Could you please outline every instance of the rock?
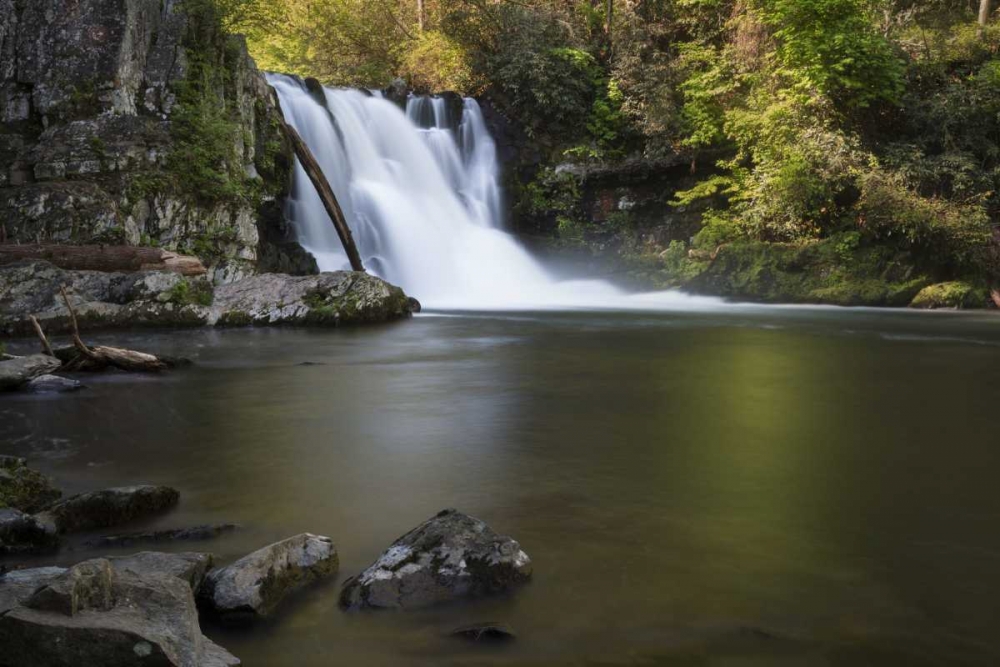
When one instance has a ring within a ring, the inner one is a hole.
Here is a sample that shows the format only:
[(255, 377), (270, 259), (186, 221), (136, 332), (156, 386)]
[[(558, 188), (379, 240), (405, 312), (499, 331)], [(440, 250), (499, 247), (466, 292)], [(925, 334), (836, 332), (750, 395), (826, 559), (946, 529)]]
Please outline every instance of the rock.
[(22, 391), (39, 394), (48, 393), (61, 393), (74, 391), (84, 388), (83, 384), (76, 380), (53, 375), (42, 375), (30, 381), (21, 387)]
[(12, 457), (0, 457), (0, 507), (11, 507), (26, 512), (36, 512), (59, 499), (62, 495), (60, 491), (54, 487), (51, 479), (28, 467), (23, 459)]
[(79, 494), (56, 503), (39, 517), (52, 523), (61, 532), (75, 532), (108, 527), (125, 523), (138, 518), (161, 512), (176, 505), (179, 499), (179, 492), (169, 487), (163, 486), (140, 485), (136, 486), (113, 488), (100, 491)]
[(212, 539), (224, 533), (236, 530), (240, 527), (235, 524), (211, 524), (178, 529), (170, 529), (154, 531), (127, 533), (119, 535), (105, 536), (86, 542), (87, 547), (126, 547), (141, 543), (153, 543), (179, 541), (196, 541)]
[(910, 308), (921, 309), (946, 309), (983, 308), (990, 300), (990, 292), (985, 288), (977, 287), (965, 282), (954, 281), (931, 285), (921, 290), (913, 299), (910, 304)]
[(80, 563), (67, 570), (36, 590), (23, 602), (24, 606), (41, 611), (48, 611), (69, 616), (73, 616), (86, 609), (106, 611), (112, 608), (112, 593), (113, 573), (111, 563), (106, 559), (96, 559)]
[(0, 576), (0, 616), (9, 610), (22, 604), (38, 589), (66, 571), (66, 568), (56, 567), (38, 568), (12, 571)]
[(449, 634), (452, 636), (477, 642), (484, 641), (490, 641), (492, 642), (513, 640), (517, 637), (511, 628), (502, 624), (491, 622), (486, 622), (463, 626), (452, 630)]
[(304, 533), (260, 549), (223, 568), (211, 571), (204, 581), (198, 598), (205, 608), (226, 618), (236, 620), (270, 614), (284, 597), (297, 588), (335, 573), (339, 566), (338, 554), (331, 540), (326, 537)]
[[(130, 571), (107, 567), (107, 561), (97, 560), (81, 564), (65, 572), (31, 571), (9, 574), (0, 580), (0, 604), (9, 607), (0, 617), (0, 662), (19, 667), (37, 667), (99, 665), (103, 667), (146, 665), (161, 667), (216, 667), (240, 664), (238, 660), (203, 636), (199, 628), (197, 610), (190, 585), (178, 577), (149, 571), (140, 576)], [(75, 598), (66, 591), (71, 584), (77, 601), (74, 614), (66, 615), (66, 602)], [(43, 589), (24, 597), (28, 582), (41, 584)], [(88, 577), (73, 578), (72, 573), (85, 571)], [(37, 605), (39, 597), (45, 598), (43, 604)]]
[(130, 572), (140, 577), (148, 576), (150, 574), (162, 574), (172, 576), (184, 581), (191, 587), (192, 591), (197, 592), (213, 562), (213, 555), (206, 553), (187, 552), (181, 553), (141, 552), (125, 557), (118, 557), (109, 559), (116, 571)]
[(414, 609), (460, 598), (503, 592), (529, 579), (532, 572), (531, 560), (514, 539), (497, 535), (485, 522), (448, 508), (397, 540), (365, 571), (345, 583), (340, 600), (341, 606), (347, 609), (379, 608)]
[(58, 536), (55, 531), (34, 517), (12, 508), (0, 509), (0, 554), (11, 553), (36, 553), (57, 549), (59, 543)]
[(7, 391), (19, 388), (33, 379), (51, 372), (59, 368), (61, 364), (56, 358), (40, 354), (23, 357), (19, 357), (5, 361), (0, 361), (0, 391)]
[(264, 325), (268, 324), (329, 325), (380, 322), (406, 317), (411, 314), (411, 304), (402, 290), (374, 276), (360, 272), (339, 271), (310, 276), (291, 276), (280, 274), (266, 274), (253, 277), (217, 288), (213, 308), (216, 323), (226, 326)]

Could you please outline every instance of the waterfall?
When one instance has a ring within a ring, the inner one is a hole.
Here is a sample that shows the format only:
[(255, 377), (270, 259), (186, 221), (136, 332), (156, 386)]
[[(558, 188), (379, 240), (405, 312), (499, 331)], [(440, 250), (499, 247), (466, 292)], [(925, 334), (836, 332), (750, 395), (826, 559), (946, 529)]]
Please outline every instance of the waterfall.
[[(426, 307), (445, 309), (623, 308), (675, 307), (716, 301), (689, 297), (676, 292), (660, 293), (659, 298), (632, 297), (607, 282), (594, 280), (558, 281), (503, 229), (503, 209), (495, 144), (487, 129), (477, 101), (465, 98), (458, 113), (457, 98), (411, 96), (404, 111), (381, 96), (356, 90), (323, 88), (323, 105), (294, 77), (271, 74), (267, 78), (278, 93), (286, 119), (299, 133), (315, 155), (339, 200), (367, 269), (417, 297)], [(300, 243), (315, 256), (321, 270), (349, 269), (348, 261), (319, 197), (298, 161), (287, 213), (299, 235)]]

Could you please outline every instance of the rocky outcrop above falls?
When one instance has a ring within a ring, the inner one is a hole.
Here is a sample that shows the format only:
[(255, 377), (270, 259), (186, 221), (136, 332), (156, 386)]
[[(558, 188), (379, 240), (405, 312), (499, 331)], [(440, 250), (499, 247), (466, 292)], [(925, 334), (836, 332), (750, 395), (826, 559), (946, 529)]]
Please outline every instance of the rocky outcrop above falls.
[(224, 34), (209, 2), (167, 0), (0, 0), (0, 242), (116, 243), (155, 245), (200, 256), (212, 269), (218, 283), (251, 273), (259, 261), (291, 271), (314, 271), (314, 266), (290, 240), (291, 233), (281, 211), (288, 186), (290, 161), (267, 85), (239, 37)]
[[(307, 276), (292, 276), (284, 274), (261, 274), (216, 287), (203, 277), (191, 278), (168, 272), (109, 273), (90, 271), (65, 271), (43, 261), (31, 261), (0, 266), (0, 333), (16, 335), (34, 335), (30, 318), (33, 314), (49, 334), (66, 333), (70, 328), (70, 319), (60, 293), (60, 286), (66, 286), (82, 329), (119, 329), (139, 326), (171, 327), (271, 325), (304, 325), (327, 326), (382, 322), (404, 318), (419, 309), (419, 304), (405, 295), (401, 289), (369, 274), (344, 271)], [(47, 372), (48, 368), (38, 368), (37, 373)]]

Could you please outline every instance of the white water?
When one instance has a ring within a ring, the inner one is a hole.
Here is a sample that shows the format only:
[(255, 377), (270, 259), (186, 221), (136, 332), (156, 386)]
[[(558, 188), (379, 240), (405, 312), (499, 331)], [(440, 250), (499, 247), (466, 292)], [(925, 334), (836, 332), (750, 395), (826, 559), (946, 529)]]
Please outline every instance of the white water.
[[(675, 291), (632, 296), (607, 282), (596, 280), (558, 281), (502, 228), (502, 206), (495, 144), (487, 131), (478, 103), (466, 98), (460, 118), (451, 119), (445, 98), (411, 97), (405, 113), (389, 101), (354, 90), (325, 89), (326, 109), (316, 101), (297, 79), (276, 74), (267, 77), (279, 94), (286, 119), (298, 131), (314, 153), (340, 202), (367, 270), (399, 286), (430, 308), (483, 310), (557, 308), (603, 308), (647, 310), (707, 308), (722, 303), (715, 299), (692, 297)], [(287, 210), (303, 246), (315, 256), (322, 271), (350, 268), (348, 261), (319, 197), (300, 165), (296, 161), (294, 190)]]

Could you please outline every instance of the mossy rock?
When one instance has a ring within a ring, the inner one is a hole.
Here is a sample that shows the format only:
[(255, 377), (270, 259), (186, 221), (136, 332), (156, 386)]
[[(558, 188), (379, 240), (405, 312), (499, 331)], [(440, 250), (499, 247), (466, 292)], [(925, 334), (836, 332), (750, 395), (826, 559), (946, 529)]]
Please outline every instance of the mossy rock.
[(0, 508), (10, 507), (25, 512), (36, 512), (60, 498), (62, 493), (52, 485), (52, 481), (47, 477), (27, 467), (23, 459), (6, 456), (0, 456)]
[(952, 309), (981, 308), (985, 306), (989, 298), (988, 290), (963, 281), (952, 281), (950, 282), (938, 283), (924, 288), (915, 296), (909, 304), (911, 308), (922, 309)]

